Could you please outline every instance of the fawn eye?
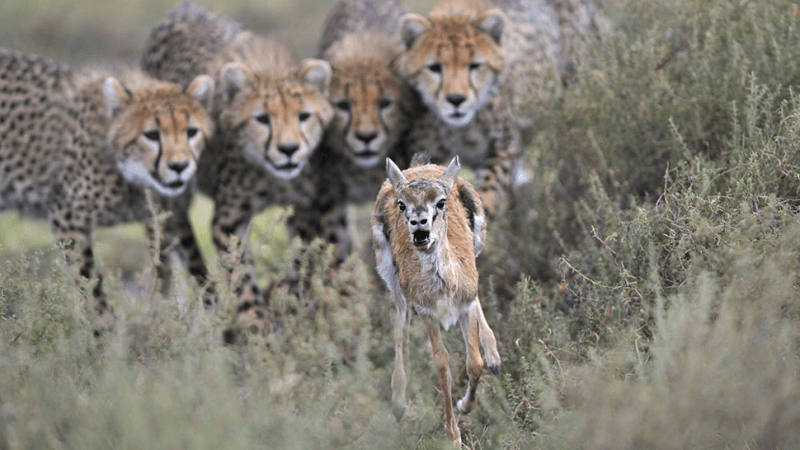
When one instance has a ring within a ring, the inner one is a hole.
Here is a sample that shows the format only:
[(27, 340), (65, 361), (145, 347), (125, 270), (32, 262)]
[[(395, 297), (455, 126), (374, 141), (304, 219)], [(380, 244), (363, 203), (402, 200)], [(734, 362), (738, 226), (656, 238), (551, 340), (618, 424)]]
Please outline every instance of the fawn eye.
[(403, 212), (406, 210), (406, 206), (402, 201), (398, 201), (397, 205), (399, 210), (402, 212)]
[(148, 131), (143, 133), (144, 137), (151, 141), (158, 142), (159, 140), (159, 136), (160, 134), (158, 130), (151, 130), (153, 131)]
[(302, 112), (298, 114), (298, 119), (300, 122), (304, 122), (310, 118), (311, 114), (307, 112)]
[(257, 116), (256, 115), (256, 120), (260, 123), (267, 125), (271, 124), (270, 123), (270, 118), (268, 114), (264, 113)]
[(192, 128), (188, 128), (186, 132), (188, 138), (193, 138), (198, 133), (198, 129), (193, 127)]
[(470, 64), (469, 65), (469, 70), (472, 71), (480, 69), (483, 66), (481, 65), (483, 64), (474, 62)]
[(437, 202), (436, 206), (439, 210), (443, 210), (445, 206), (446, 202), (446, 199), (442, 199)]
[(336, 107), (343, 111), (347, 112), (350, 111), (350, 106), (351, 108), (350, 102), (346, 100), (342, 100), (336, 103)]
[(434, 63), (427, 66), (428, 70), (434, 73), (440, 73), (442, 69), (442, 65), (439, 63)]
[(392, 104), (392, 101), (388, 99), (380, 99), (378, 103), (378, 105), (380, 109), (384, 109), (388, 107)]

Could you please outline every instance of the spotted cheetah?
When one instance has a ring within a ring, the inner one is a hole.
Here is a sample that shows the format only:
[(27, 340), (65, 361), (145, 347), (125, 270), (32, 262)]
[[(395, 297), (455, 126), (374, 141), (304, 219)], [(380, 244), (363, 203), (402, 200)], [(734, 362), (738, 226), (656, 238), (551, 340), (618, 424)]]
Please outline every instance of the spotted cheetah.
[(394, 61), (394, 68), (421, 96), (428, 111), (416, 117), (406, 144), (409, 148), (428, 150), (434, 163), (444, 163), (458, 153), (462, 162), (476, 169), (476, 186), (489, 219), (496, 217), (504, 193), (516, 182), (515, 175), (519, 174), (520, 119), (513, 113), (524, 95), (543, 95), (563, 76), (565, 68), (565, 44), (579, 42), (581, 27), (593, 25), (590, 15), (597, 13), (589, 0), (551, 0), (545, 1), (497, 0), (440, 0), (426, 16), (410, 13), (400, 19), (401, 34), (406, 50)]
[(150, 216), (146, 198), (149, 191), (157, 207), (171, 214), (165, 226), (166, 235), (176, 237), (190, 261), (190, 271), (204, 284), (207, 273), (188, 223), (187, 209), (195, 181), (197, 161), (215, 127), (207, 108), (215, 90), (212, 77), (199, 75), (184, 89), (175, 84), (154, 80), (137, 70), (122, 68), (92, 68), (76, 69), (40, 56), (0, 48), (0, 209), (15, 209), (28, 216), (49, 220), (56, 239), (67, 248), (67, 259), (81, 277), (93, 282), (93, 311), (102, 327), (110, 324), (111, 319), (100, 273), (96, 269), (91, 237), (94, 229), (122, 222), (148, 220)]
[(406, 166), (411, 160), (402, 143), (411, 123), (411, 119), (421, 108), (417, 94), (390, 69), (391, 61), (404, 49), (399, 34), (399, 18), (408, 11), (398, 0), (342, 0), (329, 12), (318, 46), (318, 56), (330, 62), (333, 72), (329, 96), (335, 114), (322, 145), (311, 159), (311, 176), (315, 184), (315, 191), (311, 205), (297, 207), (289, 222), (291, 232), (307, 241), (317, 236), (336, 245), (336, 258), (341, 262), (351, 251), (356, 238), (351, 238), (352, 223), (347, 220), (347, 204), (373, 201), (385, 178), (384, 164), (387, 156)]
[(239, 24), (204, 8), (187, 2), (180, 5), (151, 31), (141, 58), (141, 67), (155, 77), (184, 84), (198, 73), (214, 73), (219, 87), (215, 98), (214, 117), (217, 127), (217, 134), (200, 160), (198, 176), (200, 190), (211, 197), (215, 205), (212, 227), (213, 240), (222, 261), (231, 253), (240, 254), (242, 264), (228, 265), (226, 272), (237, 296), (237, 315), (248, 315), (259, 332), (266, 324), (266, 311), (247, 248), (235, 249), (230, 246), (234, 235), (243, 243), (252, 216), (270, 205), (288, 204), (299, 205), (307, 204), (313, 196), (313, 184), (308, 176), (310, 158), (322, 140), (324, 131), (333, 118), (333, 110), (327, 99), (331, 75), (330, 65), (325, 60), (305, 59), (298, 67), (288, 49), (272, 39), (255, 34)]

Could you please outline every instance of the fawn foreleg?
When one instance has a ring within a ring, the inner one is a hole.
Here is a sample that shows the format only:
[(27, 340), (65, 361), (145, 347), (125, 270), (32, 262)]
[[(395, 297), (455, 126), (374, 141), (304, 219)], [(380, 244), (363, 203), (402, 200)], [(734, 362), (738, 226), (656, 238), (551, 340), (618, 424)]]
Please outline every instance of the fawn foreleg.
[(397, 420), (401, 420), (406, 408), (406, 399), (405, 395), (406, 385), (406, 379), (403, 358), (403, 350), (406, 331), (406, 325), (407, 305), (405, 297), (399, 292), (392, 291), (391, 295), (393, 306), (392, 317), (394, 332), (395, 358), (395, 365), (391, 380), (393, 412)]
[(435, 319), (428, 317), (424, 317), (423, 320), (425, 324), (432, 348), (432, 359), (438, 375), (440, 387), (444, 398), (445, 430), (448, 437), (454, 444), (461, 445), (461, 441), (460, 432), (454, 414), (451, 393), (451, 388), (452, 382), (449, 364), (449, 354), (443, 344), (439, 328), (439, 324)]

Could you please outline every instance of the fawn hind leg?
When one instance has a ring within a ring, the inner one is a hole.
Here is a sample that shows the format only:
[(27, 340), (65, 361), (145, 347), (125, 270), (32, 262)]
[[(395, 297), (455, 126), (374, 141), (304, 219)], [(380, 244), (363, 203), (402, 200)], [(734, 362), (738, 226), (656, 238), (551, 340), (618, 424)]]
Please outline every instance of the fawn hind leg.
[(475, 303), (477, 304), (475, 308), (478, 319), (478, 334), (480, 339), (481, 347), (483, 348), (488, 368), (494, 375), (499, 376), (501, 369), (501, 361), (497, 347), (496, 340), (493, 331), (489, 326), (485, 318), (484, 313), (477, 297)]
[(443, 344), (439, 328), (439, 324), (436, 320), (425, 316), (424, 321), (431, 344), (432, 348), (432, 357), (438, 376), (441, 390), (444, 398), (445, 430), (448, 437), (454, 444), (461, 445), (461, 441), (460, 432), (454, 414), (451, 393), (452, 380), (449, 365), (449, 354)]
[(466, 346), (466, 358), (468, 378), (468, 386), (463, 398), (459, 400), (456, 405), (457, 409), (463, 413), (468, 413), (476, 402), (475, 393), (483, 368), (484, 362), (480, 355), (479, 346), (479, 316), (478, 312), (482, 308), (476, 297), (467, 311), (461, 314), (459, 318), (459, 323)]

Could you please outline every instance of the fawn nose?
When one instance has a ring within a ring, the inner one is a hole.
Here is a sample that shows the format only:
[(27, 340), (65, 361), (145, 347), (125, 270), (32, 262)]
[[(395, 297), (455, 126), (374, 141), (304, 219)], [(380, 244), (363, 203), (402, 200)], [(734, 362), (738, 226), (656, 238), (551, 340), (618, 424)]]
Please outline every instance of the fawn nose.
[(418, 227), (423, 228), (429, 223), (428, 216), (428, 212), (422, 207), (418, 207), (420, 208), (415, 209), (410, 218), (409, 222), (412, 227)]
[(446, 100), (454, 106), (457, 107), (461, 104), (466, 100), (466, 96), (461, 94), (449, 94), (446, 96)]
[(288, 157), (290, 157), (300, 148), (299, 144), (295, 143), (292, 143), (288, 144), (281, 144), (277, 146), (278, 151), (282, 153)]
[(357, 131), (355, 134), (356, 138), (365, 143), (366, 144), (373, 140), (378, 136), (377, 132), (373, 131), (369, 132), (365, 132)]
[(427, 223), (427, 218), (422, 218), (418, 220), (412, 219), (410, 222), (410, 224), (414, 226), (419, 225), (426, 225)]
[(169, 169), (170, 169), (177, 173), (177, 174), (181, 174), (189, 165), (189, 163), (187, 162), (173, 162), (168, 164)]

